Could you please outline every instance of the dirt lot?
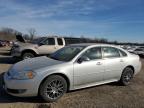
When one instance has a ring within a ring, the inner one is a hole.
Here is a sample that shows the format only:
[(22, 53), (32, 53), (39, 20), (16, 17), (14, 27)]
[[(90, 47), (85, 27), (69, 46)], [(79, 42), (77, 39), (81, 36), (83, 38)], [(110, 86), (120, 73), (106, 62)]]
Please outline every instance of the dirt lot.
[(2, 88), (2, 73), (7, 71), (9, 67), (17, 61), (8, 55), (9, 51), (9, 48), (0, 48), (0, 108), (144, 108), (144, 59), (142, 59), (143, 65), (143, 67), (141, 71), (138, 75), (136, 75), (132, 82), (129, 86), (121, 86), (116, 83), (112, 83), (104, 85), (98, 86), (80, 90), (75, 91), (65, 94), (61, 99), (54, 103), (44, 103), (40, 97), (23, 98), (19, 98), (11, 96), (5, 93), (5, 92)]

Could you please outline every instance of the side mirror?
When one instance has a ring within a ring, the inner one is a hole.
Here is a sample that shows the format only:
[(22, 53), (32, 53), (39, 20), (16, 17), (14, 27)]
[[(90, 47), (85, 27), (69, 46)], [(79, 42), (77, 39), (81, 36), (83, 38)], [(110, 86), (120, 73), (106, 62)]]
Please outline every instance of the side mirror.
[(82, 63), (84, 61), (89, 61), (91, 59), (87, 58), (89, 57), (84, 56), (80, 57), (77, 61), (78, 63)]

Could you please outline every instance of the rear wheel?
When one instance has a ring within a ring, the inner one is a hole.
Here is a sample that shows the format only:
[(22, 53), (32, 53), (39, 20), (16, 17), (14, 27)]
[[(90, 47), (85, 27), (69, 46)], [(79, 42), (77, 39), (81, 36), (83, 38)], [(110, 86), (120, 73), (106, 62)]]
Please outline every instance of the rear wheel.
[(23, 60), (26, 59), (35, 57), (36, 56), (32, 53), (30, 52), (26, 52), (22, 54), (22, 58)]
[(49, 102), (53, 102), (57, 100), (64, 95), (65, 92), (66, 94), (67, 88), (67, 84), (66, 80), (62, 77), (58, 75), (53, 75), (49, 77), (41, 84), (39, 92), (41, 97), (46, 101)]
[(132, 68), (128, 67), (126, 68), (125, 68), (122, 74), (120, 81), (121, 84), (126, 86), (127, 85), (128, 85), (133, 77), (133, 75), (134, 73)]

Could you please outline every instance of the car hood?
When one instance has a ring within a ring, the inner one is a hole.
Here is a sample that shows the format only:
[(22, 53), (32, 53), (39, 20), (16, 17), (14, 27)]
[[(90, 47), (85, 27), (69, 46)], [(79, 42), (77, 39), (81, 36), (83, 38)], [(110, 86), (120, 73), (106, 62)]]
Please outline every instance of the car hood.
[(13, 47), (18, 47), (16, 46), (23, 47), (31, 48), (37, 46), (35, 47), (39, 46), (36, 44), (28, 43), (16, 42), (13, 44)]
[(17, 63), (13, 65), (11, 69), (10, 70), (14, 72), (20, 72), (25, 71), (34, 70), (46, 67), (55, 65), (63, 63), (62, 61), (58, 61), (47, 57), (45, 56), (41, 56), (43, 57), (38, 57), (24, 60)]
[(34, 45), (38, 45), (35, 43), (36, 44), (28, 42), (24, 39), (22, 35), (16, 35), (17, 42), (15, 42), (14, 46), (25, 46)]
[(16, 35), (16, 38), (19, 42), (26, 43), (26, 41), (23, 37), (22, 35)]
[(34, 44), (28, 43), (16, 42), (15, 42), (14, 46), (25, 46), (32, 45)]

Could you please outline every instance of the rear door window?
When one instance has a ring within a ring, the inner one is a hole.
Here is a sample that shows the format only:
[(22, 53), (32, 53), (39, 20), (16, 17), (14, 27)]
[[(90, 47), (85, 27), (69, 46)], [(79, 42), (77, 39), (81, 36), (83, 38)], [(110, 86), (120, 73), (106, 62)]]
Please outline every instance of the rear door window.
[(63, 41), (62, 38), (57, 38), (58, 44), (59, 45), (63, 45)]
[(47, 38), (49, 39), (45, 40), (45, 44), (48, 45), (55, 45), (55, 39), (53, 38)]
[(124, 52), (125, 51), (119, 50), (122, 57), (124, 57), (128, 55)]
[(111, 47), (102, 47), (103, 53), (103, 57), (106, 58), (116, 58), (120, 57), (120, 54), (118, 49)]
[(84, 56), (91, 60), (100, 59), (102, 58), (101, 47), (93, 47), (95, 48), (91, 48), (86, 51), (82, 56)]

